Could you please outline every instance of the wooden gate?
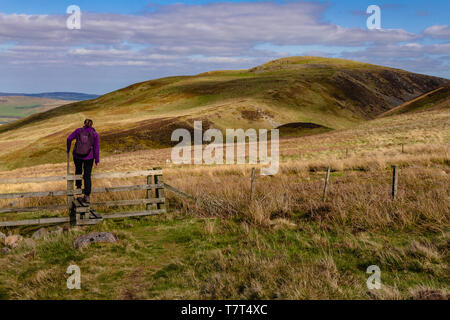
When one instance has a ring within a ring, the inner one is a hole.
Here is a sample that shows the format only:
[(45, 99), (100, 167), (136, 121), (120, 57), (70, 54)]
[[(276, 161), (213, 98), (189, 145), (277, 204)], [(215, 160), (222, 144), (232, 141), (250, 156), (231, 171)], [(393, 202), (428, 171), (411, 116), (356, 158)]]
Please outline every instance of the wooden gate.
[[(91, 203), (90, 208), (118, 206), (146, 205), (146, 210), (133, 212), (125, 212), (103, 215), (102, 219), (108, 219), (132, 217), (154, 215), (166, 212), (166, 204), (164, 193), (163, 173), (161, 168), (155, 168), (151, 170), (132, 172), (102, 173), (92, 175), (92, 179), (104, 179), (123, 178), (145, 176), (147, 181), (143, 184), (112, 187), (93, 188), (91, 193), (109, 193), (131, 191), (146, 190), (146, 197), (142, 199), (107, 201), (103, 202)], [(50, 205), (31, 207), (12, 207), (0, 208), (0, 214), (5, 213), (34, 212), (45, 210), (56, 210), (67, 209), (68, 215), (65, 217), (60, 217), (0, 222), (0, 227), (11, 227), (28, 225), (65, 223), (71, 221), (70, 213), (72, 210), (75, 196), (82, 195), (82, 191), (78, 189), (74, 189), (75, 181), (83, 179), (81, 175), (70, 175), (69, 173), (65, 176), (60, 176), (38, 177), (14, 179), (0, 179), (0, 184), (12, 184), (35, 183), (57, 181), (67, 181), (67, 190), (35, 192), (13, 193), (0, 194), (0, 199), (13, 199), (67, 196), (67, 205)], [(79, 223), (82, 224), (90, 224), (88, 223)]]

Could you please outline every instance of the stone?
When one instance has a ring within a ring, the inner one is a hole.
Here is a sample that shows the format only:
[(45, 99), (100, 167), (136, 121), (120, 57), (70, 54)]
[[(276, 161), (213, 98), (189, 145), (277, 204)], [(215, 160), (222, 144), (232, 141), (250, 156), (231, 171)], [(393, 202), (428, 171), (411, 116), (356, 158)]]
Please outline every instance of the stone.
[(8, 247), (5, 247), (1, 248), (1, 253), (4, 255), (9, 254), (7, 253), (11, 252), (11, 249), (7, 248)]
[(48, 233), (47, 229), (43, 228), (40, 228), (40, 229), (33, 233), (34, 234), (30, 237), (33, 239), (38, 239), (43, 238), (48, 235)]
[(78, 249), (78, 248), (82, 248), (88, 246), (93, 243), (114, 243), (118, 241), (118, 239), (114, 234), (106, 232), (96, 232), (77, 237), (77, 238), (74, 243), (74, 247)]
[(5, 238), (4, 243), (7, 246), (11, 248), (16, 248), (19, 244), (19, 243), (23, 241), (23, 237), (19, 235), (10, 235)]
[(52, 229), (51, 234), (59, 234), (63, 233), (63, 228), (58, 226), (59, 227), (56, 227), (53, 231)]
[(0, 233), (0, 242), (3, 242), (6, 237), (6, 235), (1, 232)]

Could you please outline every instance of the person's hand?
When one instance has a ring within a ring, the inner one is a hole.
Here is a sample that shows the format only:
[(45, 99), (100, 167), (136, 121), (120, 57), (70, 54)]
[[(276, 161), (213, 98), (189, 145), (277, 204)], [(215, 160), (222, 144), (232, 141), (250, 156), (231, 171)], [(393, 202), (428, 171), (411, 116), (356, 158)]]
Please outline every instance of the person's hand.
[(95, 167), (98, 167), (99, 163), (96, 162), (95, 165)]

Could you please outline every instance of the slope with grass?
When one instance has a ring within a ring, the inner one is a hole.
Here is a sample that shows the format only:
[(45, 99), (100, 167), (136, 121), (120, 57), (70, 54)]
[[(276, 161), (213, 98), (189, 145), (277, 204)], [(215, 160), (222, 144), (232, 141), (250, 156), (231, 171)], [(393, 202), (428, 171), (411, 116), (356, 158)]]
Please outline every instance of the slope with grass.
[(0, 96), (21, 96), (26, 97), (45, 98), (57, 100), (74, 101), (81, 101), (85, 100), (94, 99), (98, 97), (98, 95), (73, 92), (48, 92), (28, 94), (22, 93), (8, 93), (0, 92)]
[[(193, 120), (203, 120), (203, 130), (213, 127), (221, 129), (230, 128), (274, 128), (291, 123), (310, 123), (320, 127), (312, 128), (313, 133), (336, 129), (345, 129), (372, 118), (402, 103), (441, 86), (447, 80), (379, 66), (344, 60), (313, 57), (293, 57), (273, 61), (249, 70), (208, 72), (194, 76), (172, 77), (139, 83), (92, 100), (70, 104), (0, 127), (0, 167), (10, 168), (62, 161), (64, 157), (64, 141), (67, 135), (80, 124), (85, 117), (93, 118), (102, 139), (103, 154), (121, 153), (150, 148), (162, 148), (175, 144), (171, 140), (171, 132), (177, 128), (185, 128), (192, 131)], [(295, 134), (295, 130), (288, 129), (288, 135)], [(300, 130), (299, 135), (309, 134), (304, 130)]]
[(0, 93), (0, 123), (4, 124), (8, 123), (24, 118), (33, 114), (47, 111), (72, 102), (73, 101), (61, 100), (57, 99), (36, 97), (20, 96), (3, 96)]
[[(100, 225), (80, 228), (34, 240), (29, 236), (40, 227), (3, 230), (21, 234), (27, 238), (18, 248), (0, 258), (0, 299), (436, 299), (448, 299), (450, 284), (449, 273), (450, 209), (449, 109), (436, 109), (432, 107), (423, 112), (404, 113), (363, 122), (349, 129), (341, 129), (310, 136), (285, 138), (280, 142), (281, 164), (279, 173), (271, 178), (257, 175), (253, 200), (249, 197), (251, 169), (249, 165), (197, 166), (167, 164), (165, 160), (170, 158), (171, 149), (145, 150), (108, 156), (97, 170), (104, 172), (130, 171), (150, 168), (157, 165), (164, 166), (164, 181), (194, 195), (200, 201), (188, 202), (170, 193), (165, 193), (171, 207), (167, 215), (139, 219), (109, 220)], [(65, 174), (65, 163), (48, 164), (0, 172), (0, 178)], [(80, 251), (72, 247), (75, 237), (92, 231), (114, 232), (120, 238), (117, 244), (97, 244)], [(0, 193), (65, 189), (63, 182), (0, 187)], [(67, 267), (72, 264), (80, 266), (82, 274), (82, 290), (67, 290)], [(366, 285), (369, 265), (380, 266), (382, 286), (381, 290), (369, 290)], [(64, 212), (37, 212), (39, 213), (2, 214), (0, 218), (6, 220), (68, 214)], [(390, 194), (393, 163), (401, 166), (397, 199), (392, 201)], [(145, 194), (117, 194), (95, 195), (96, 201), (139, 198)], [(327, 202), (322, 201), (323, 179), (328, 165), (332, 168)], [(130, 178), (128, 182), (94, 181), (97, 187), (140, 183)], [(32, 206), (38, 204), (33, 199), (18, 199), (18, 206)], [(39, 204), (47, 204), (54, 200), (44, 197)], [(8, 206), (8, 200), (1, 200), (0, 206)], [(400, 143), (406, 144), (403, 153)]]

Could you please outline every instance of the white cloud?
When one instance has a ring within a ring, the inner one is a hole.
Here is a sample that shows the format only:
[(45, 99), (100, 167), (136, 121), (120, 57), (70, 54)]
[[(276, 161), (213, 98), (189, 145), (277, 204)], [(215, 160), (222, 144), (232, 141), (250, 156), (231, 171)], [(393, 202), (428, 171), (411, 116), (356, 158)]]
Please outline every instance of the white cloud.
[(40, 43), (57, 44), (61, 46), (85, 44), (106, 45), (117, 45), (125, 41), (160, 46), (183, 46), (206, 47), (225, 46), (245, 50), (257, 43), (268, 42), (279, 44), (294, 44), (359, 45), (363, 42), (377, 42), (388, 43), (414, 40), (418, 36), (402, 30), (384, 30), (375, 32), (363, 29), (345, 28), (332, 24), (320, 22), (320, 18), (326, 7), (322, 4), (303, 2), (280, 4), (265, 2), (261, 3), (230, 3), (203, 5), (170, 5), (159, 11), (142, 16), (111, 14), (103, 14), (83, 13), (82, 30), (67, 30), (65, 24), (65, 16), (33, 15), (12, 15), (0, 14), (0, 41), (15, 41), (20, 44), (29, 43)]
[[(389, 30), (370, 30), (355, 28), (345, 28), (322, 20), (327, 4), (312, 2), (287, 2), (282, 4), (271, 2), (247, 3), (225, 3), (201, 5), (178, 4), (159, 7), (156, 11), (142, 15), (111, 14), (82, 12), (81, 30), (67, 30), (66, 25), (67, 15), (48, 15), (0, 14), (0, 56), (3, 66), (24, 65), (35, 68), (41, 68), (44, 73), (51, 67), (62, 69), (72, 66), (107, 67), (122, 67), (128, 70), (143, 70), (147, 67), (164, 73), (201, 72), (216, 68), (247, 68), (284, 54), (266, 49), (258, 50), (259, 44), (269, 44), (281, 46), (314, 46), (316, 54), (340, 55), (332, 48), (341, 47), (350, 49), (341, 55), (358, 60), (380, 61), (383, 65), (382, 57), (393, 57), (411, 62), (410, 58), (425, 59), (424, 55), (448, 54), (449, 44), (423, 45), (417, 42), (424, 37), (447, 39), (450, 33), (448, 26), (433, 26), (426, 29), (420, 34), (414, 34), (401, 29)], [(360, 51), (359, 47), (369, 48)]]
[(423, 32), (424, 35), (433, 38), (450, 40), (450, 27), (446, 25), (434, 25), (425, 29)]

